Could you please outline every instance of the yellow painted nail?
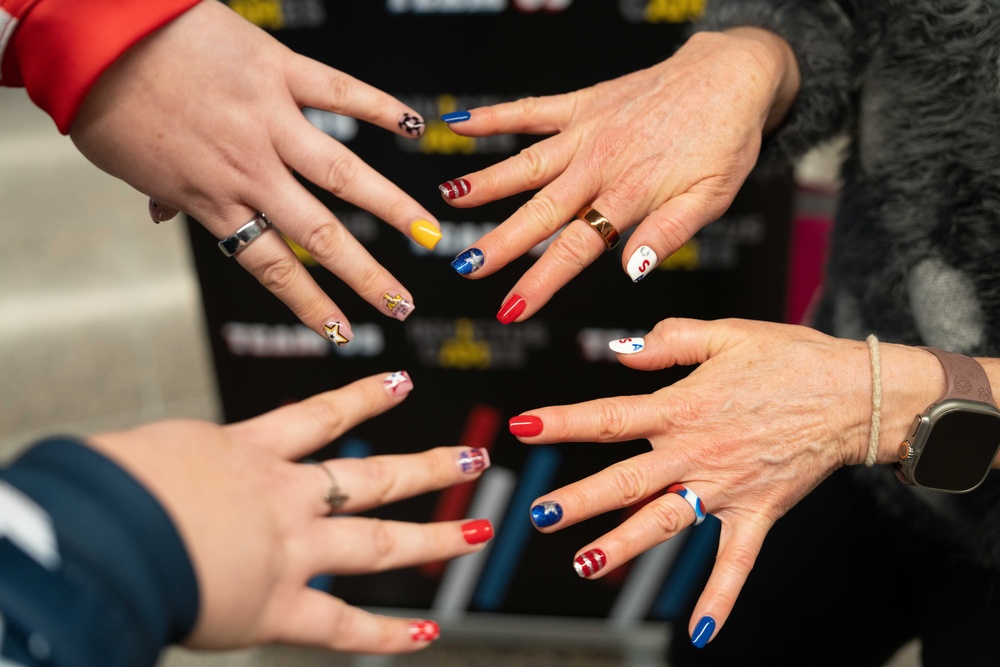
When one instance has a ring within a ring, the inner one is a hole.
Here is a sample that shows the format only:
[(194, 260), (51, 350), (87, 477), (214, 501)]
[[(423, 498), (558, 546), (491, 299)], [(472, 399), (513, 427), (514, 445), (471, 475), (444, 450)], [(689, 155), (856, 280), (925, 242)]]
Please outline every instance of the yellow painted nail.
[(413, 239), (419, 244), (427, 249), (432, 250), (440, 240), (442, 236), (440, 230), (429, 221), (418, 219), (412, 223), (410, 229)]

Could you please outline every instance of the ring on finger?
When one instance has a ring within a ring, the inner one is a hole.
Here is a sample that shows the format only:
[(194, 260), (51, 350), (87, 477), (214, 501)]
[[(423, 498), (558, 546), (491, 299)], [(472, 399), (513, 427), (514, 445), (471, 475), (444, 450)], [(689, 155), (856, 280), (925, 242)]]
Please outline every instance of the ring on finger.
[(704, 503), (698, 495), (694, 491), (682, 484), (676, 483), (667, 488), (667, 493), (674, 493), (681, 496), (691, 506), (695, 513), (695, 521), (693, 525), (700, 525), (705, 519), (707, 515)]
[(321, 463), (318, 466), (323, 469), (330, 479), (330, 485), (324, 495), (324, 499), (329, 505), (331, 509), (330, 514), (340, 510), (349, 498), (342, 490), (333, 474), (325, 464)]
[(235, 233), (217, 243), (224, 256), (231, 257), (247, 247), (273, 226), (264, 213), (258, 211), (253, 218), (242, 226)]
[(620, 243), (620, 236), (617, 230), (607, 218), (596, 210), (589, 206), (586, 206), (578, 212), (576, 218), (581, 220), (587, 223), (600, 234), (606, 245), (608, 252), (612, 250)]

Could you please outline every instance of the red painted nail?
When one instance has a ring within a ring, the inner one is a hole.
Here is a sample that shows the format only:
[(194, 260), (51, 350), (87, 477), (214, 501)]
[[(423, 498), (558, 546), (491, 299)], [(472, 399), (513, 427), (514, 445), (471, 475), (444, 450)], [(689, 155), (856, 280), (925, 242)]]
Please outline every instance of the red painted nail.
[(434, 641), (440, 637), (440, 629), (438, 624), (433, 621), (415, 621), (410, 624), (409, 630), (412, 641)]
[(514, 294), (506, 300), (497, 314), (497, 319), (503, 324), (509, 324), (516, 320), (524, 311), (526, 307), (526, 302), (522, 296)]
[(541, 434), (543, 427), (541, 419), (535, 416), (520, 415), (509, 420), (509, 429), (512, 434), (516, 436), (531, 437)]
[(462, 531), (465, 541), (470, 544), (479, 544), (487, 541), (493, 537), (494, 532), (493, 527), (490, 521), (486, 519), (480, 519), (467, 522), (461, 526)]
[(464, 178), (450, 180), (438, 186), (442, 196), (448, 199), (455, 199), (466, 196), (471, 190), (471, 184)]
[(574, 567), (578, 575), (585, 578), (591, 577), (602, 569), (607, 563), (607, 558), (603, 551), (599, 549), (593, 549), (587, 551), (574, 559)]

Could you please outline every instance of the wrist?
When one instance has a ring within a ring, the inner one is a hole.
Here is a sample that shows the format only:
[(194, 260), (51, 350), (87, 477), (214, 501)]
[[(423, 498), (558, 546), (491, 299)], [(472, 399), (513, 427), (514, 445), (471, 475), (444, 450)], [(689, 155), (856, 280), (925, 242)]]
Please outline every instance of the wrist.
[(886, 464), (898, 461), (899, 447), (912, 425), (915, 417), (940, 398), (945, 391), (945, 375), (941, 364), (932, 353), (915, 347), (881, 343), (883, 394), (882, 425), (879, 440), (877, 463)]

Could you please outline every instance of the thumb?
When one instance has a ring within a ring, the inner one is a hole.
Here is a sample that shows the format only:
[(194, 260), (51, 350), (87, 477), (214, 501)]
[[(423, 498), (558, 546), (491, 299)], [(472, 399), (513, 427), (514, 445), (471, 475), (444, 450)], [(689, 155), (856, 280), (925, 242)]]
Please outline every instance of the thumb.
[(668, 318), (658, 323), (651, 332), (642, 338), (622, 339), (608, 343), (623, 365), (640, 370), (658, 370), (677, 365), (692, 365), (702, 363), (743, 339), (749, 332), (750, 322), (734, 320), (705, 321), (685, 318)]

